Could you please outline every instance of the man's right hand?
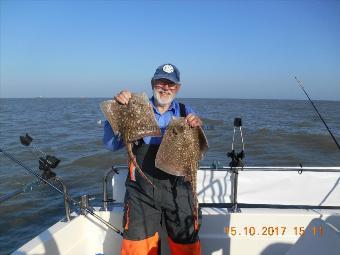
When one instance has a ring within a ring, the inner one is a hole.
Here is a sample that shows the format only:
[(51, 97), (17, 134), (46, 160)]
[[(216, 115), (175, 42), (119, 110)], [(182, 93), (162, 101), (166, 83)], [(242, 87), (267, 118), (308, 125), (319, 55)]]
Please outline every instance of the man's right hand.
[(118, 103), (122, 104), (127, 105), (131, 97), (131, 92), (129, 91), (123, 91), (119, 92), (115, 97), (114, 95), (114, 101), (115, 99)]

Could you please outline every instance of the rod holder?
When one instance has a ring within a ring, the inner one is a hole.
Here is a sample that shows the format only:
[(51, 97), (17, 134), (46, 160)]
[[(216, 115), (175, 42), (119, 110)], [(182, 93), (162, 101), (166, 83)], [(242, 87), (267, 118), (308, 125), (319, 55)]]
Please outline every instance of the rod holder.
[(87, 209), (89, 206), (89, 196), (87, 195), (83, 195), (81, 196), (80, 209), (80, 214), (83, 215), (87, 215), (86, 207)]

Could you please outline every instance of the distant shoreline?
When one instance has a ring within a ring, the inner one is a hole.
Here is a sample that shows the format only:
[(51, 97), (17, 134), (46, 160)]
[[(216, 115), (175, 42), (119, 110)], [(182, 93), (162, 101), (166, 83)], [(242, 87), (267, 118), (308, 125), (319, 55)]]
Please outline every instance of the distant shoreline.
[[(281, 98), (283, 99), (275, 98), (211, 98), (205, 97), (207, 98), (203, 98), (189, 97), (191, 98), (185, 97), (180, 97), (175, 99), (184, 100), (198, 99), (205, 100), (210, 100), (208, 99), (217, 100), (258, 100), (279, 101), (309, 101), (306, 99), (293, 99)], [(0, 101), (2, 99), (101, 99), (106, 100), (104, 99), (109, 99), (109, 97), (0, 97)], [(340, 98), (339, 100), (331, 99), (313, 99), (313, 101), (317, 101), (336, 102), (340, 102)]]

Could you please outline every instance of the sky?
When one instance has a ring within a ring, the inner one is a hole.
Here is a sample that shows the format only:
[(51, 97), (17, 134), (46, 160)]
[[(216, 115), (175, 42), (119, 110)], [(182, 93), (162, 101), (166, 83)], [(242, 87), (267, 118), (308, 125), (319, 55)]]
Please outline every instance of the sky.
[(181, 89), (178, 96), (192, 98), (213, 98), (306, 99), (293, 77), (296, 76), (303, 81), (306, 90), (313, 99), (340, 100), (340, 1), (298, 1), (136, 1), (44, 0), (36, 1), (0, 0), (0, 97), (97, 97), (110, 98), (123, 89), (151, 94), (150, 80), (157, 66), (166, 63), (171, 63), (177, 66), (181, 73)]

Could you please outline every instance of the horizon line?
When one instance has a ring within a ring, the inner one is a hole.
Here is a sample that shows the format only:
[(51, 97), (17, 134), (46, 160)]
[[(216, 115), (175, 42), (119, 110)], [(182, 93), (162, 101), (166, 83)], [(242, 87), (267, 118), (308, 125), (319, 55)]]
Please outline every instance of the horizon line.
[[(238, 100), (282, 100), (289, 101), (287, 100), (300, 101), (308, 101), (308, 99), (292, 98), (235, 98), (227, 97), (229, 98), (219, 97), (178, 97), (175, 99), (217, 99)], [(101, 99), (110, 98), (108, 97), (88, 97), (84, 96), (70, 97), (49, 97), (38, 96), (34, 97), (0, 97), (0, 99)], [(340, 102), (340, 99), (312, 99), (315, 101), (325, 101)]]

